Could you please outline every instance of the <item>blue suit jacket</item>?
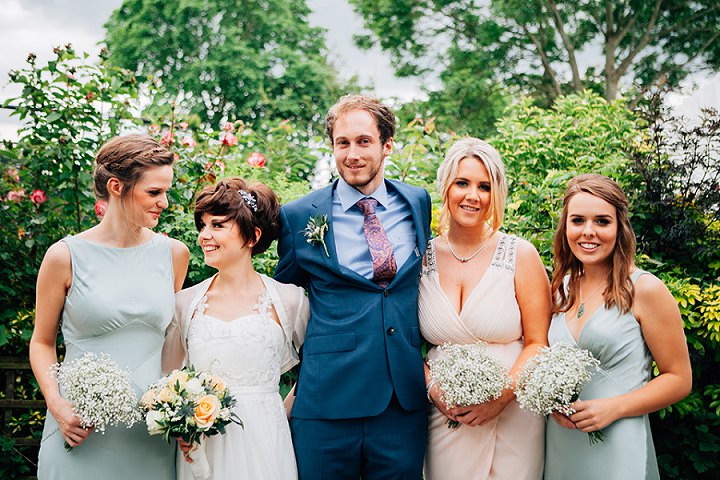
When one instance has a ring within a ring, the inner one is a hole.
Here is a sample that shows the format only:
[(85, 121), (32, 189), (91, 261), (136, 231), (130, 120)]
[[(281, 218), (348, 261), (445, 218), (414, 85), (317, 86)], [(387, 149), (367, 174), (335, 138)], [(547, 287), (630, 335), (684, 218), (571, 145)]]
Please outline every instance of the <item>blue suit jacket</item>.
[[(417, 314), (417, 303), (420, 267), (430, 233), (431, 201), (426, 190), (391, 180), (385, 180), (389, 189), (393, 189), (409, 203), (417, 237), (417, 248), (402, 266), (386, 290), (338, 263), (332, 223), (332, 196), (336, 183), (283, 206), (281, 210), (281, 232), (278, 245), (279, 261), (275, 275), (277, 280), (302, 286), (308, 290), (311, 312), (302, 353), (300, 372), (292, 414), (296, 418), (317, 419), (338, 419), (374, 416), (386, 410), (394, 391), (401, 406), (407, 410), (426, 409), (424, 369), (420, 348), (421, 342)], [(329, 226), (325, 239), (329, 257), (319, 243), (309, 244), (303, 232), (309, 219), (317, 215), (327, 215)]]

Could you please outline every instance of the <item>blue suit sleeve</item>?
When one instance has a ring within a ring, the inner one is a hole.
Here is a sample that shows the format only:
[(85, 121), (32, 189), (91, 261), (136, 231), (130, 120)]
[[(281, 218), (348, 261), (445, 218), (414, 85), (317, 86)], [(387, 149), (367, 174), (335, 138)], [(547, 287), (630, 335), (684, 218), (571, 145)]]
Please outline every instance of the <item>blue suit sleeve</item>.
[(278, 242), (278, 252), (279, 260), (275, 271), (274, 278), (278, 281), (284, 283), (291, 283), (307, 289), (308, 276), (304, 270), (299, 266), (296, 260), (296, 255), (294, 235), (292, 226), (289, 220), (286, 208), (282, 207), (280, 211), (280, 221), (281, 227)]

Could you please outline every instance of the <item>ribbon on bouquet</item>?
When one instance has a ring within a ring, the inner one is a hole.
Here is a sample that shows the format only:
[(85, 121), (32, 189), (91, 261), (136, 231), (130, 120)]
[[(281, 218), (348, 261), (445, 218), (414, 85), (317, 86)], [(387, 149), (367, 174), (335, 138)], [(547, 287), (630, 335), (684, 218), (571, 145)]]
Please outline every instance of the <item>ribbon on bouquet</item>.
[(207, 457), (205, 444), (201, 438), (196, 446), (188, 452), (188, 457), (193, 461), (190, 464), (191, 471), (195, 480), (208, 480), (211, 478), (212, 474)]

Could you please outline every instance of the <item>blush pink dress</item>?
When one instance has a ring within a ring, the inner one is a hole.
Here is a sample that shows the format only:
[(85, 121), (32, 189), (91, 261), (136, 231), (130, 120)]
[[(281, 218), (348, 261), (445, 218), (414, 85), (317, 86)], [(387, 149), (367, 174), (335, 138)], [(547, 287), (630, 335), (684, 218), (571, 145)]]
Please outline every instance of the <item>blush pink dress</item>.
[[(434, 346), (428, 351), (428, 359), (436, 358), (439, 353), (435, 347), (444, 343), (467, 344), (483, 341), (488, 343), (488, 351), (509, 369), (513, 366), (523, 347), (523, 334), (519, 307), (516, 299), (514, 282), (516, 259), (517, 237), (499, 233), (498, 242), (490, 265), (467, 298), (459, 315), (440, 286), (438, 271), (452, 266), (436, 265), (434, 243), (437, 239), (430, 242), (426, 255), (426, 263), (420, 279), (419, 310), (420, 329), (425, 339)], [(545, 420), (520, 409), (516, 401), (512, 401), (497, 417), (484, 425), (473, 427), (461, 425), (456, 431), (447, 427), (445, 418), (435, 406), (430, 408), (429, 425), (429, 440), (424, 472), (426, 480), (463, 479), (505, 479), (510, 480), (541, 479), (543, 474)]]

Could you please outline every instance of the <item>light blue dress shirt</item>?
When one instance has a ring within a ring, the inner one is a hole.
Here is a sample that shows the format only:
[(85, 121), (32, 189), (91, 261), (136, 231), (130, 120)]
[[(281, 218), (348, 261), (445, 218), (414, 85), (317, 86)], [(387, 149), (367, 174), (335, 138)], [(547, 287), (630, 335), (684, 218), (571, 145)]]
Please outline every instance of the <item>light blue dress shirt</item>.
[(396, 263), (399, 271), (410, 255), (418, 255), (416, 234), (410, 206), (407, 201), (384, 182), (370, 195), (365, 195), (340, 178), (333, 193), (332, 218), (335, 242), (339, 264), (370, 280), (374, 275), (371, 257), (363, 229), (364, 217), (356, 202), (365, 197), (374, 198), (379, 203), (376, 209), (376, 215), (380, 221), (393, 248)]

